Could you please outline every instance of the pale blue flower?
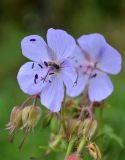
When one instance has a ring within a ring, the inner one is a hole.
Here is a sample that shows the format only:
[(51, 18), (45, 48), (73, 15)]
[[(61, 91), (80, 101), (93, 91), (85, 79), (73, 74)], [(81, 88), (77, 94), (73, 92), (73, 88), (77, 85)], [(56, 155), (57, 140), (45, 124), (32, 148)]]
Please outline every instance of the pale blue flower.
[(23, 39), (21, 43), (23, 55), (31, 60), (31, 61), (26, 63), (21, 67), (17, 76), (18, 82), (20, 86), (20, 87), (23, 91), (24, 92), (30, 95), (34, 95), (38, 94), (40, 95), (41, 103), (47, 107), (47, 108), (53, 112), (57, 112), (60, 110), (61, 106), (64, 96), (64, 85), (66, 86), (67, 90), (72, 87), (76, 79), (76, 73), (74, 68), (71, 64), (68, 58), (72, 53), (76, 45), (75, 41), (71, 35), (70, 35), (66, 32), (62, 30), (49, 29), (47, 33), (47, 40), (48, 46), (45, 42), (41, 36), (35, 35), (28, 36)]
[(85, 88), (86, 87), (88, 87), (88, 94), (91, 101), (101, 101), (109, 96), (113, 91), (113, 85), (107, 73), (112, 74), (116, 74), (120, 73), (122, 60), (121, 56), (118, 51), (109, 45), (101, 34), (95, 33), (94, 34), (90, 34), (81, 36), (77, 41), (78, 41), (79, 47), (77, 46), (74, 51), (72, 55), (70, 56), (72, 60), (73, 65), (75, 66), (78, 73), (78, 77), (77, 81), (76, 86), (71, 88), (68, 92), (68, 95), (73, 96), (77, 96), (81, 94)]

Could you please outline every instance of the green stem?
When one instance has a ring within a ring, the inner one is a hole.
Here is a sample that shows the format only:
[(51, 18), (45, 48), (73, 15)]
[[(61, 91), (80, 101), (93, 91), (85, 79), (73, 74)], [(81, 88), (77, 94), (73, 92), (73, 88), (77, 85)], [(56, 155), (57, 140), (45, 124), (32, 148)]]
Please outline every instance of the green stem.
[(55, 139), (49, 146), (48, 150), (46, 151), (46, 155), (48, 155), (53, 149), (54, 151), (54, 149), (60, 142), (62, 138), (61, 134), (60, 136), (59, 134)]
[(52, 148), (56, 147), (62, 138), (62, 136), (60, 135), (58, 136), (57, 136), (55, 140), (50, 147), (51, 148)]
[(80, 140), (80, 143), (77, 149), (77, 153), (80, 154), (83, 149), (84, 145), (85, 147), (86, 141), (85, 137), (81, 137), (83, 138)]
[(18, 148), (21, 150), (27, 136), (30, 130), (30, 128), (28, 126), (25, 131), (23, 139), (21, 143)]
[(64, 98), (61, 112), (61, 119), (64, 132), (65, 131), (66, 131), (65, 118), (65, 107), (66, 93), (66, 89), (65, 87)]
[(21, 106), (20, 108), (23, 108), (21, 109), (25, 108), (26, 105), (28, 105), (29, 101), (35, 96), (31, 96), (27, 98)]
[(74, 144), (76, 140), (75, 136), (74, 138), (73, 136), (68, 145), (67, 151), (65, 156), (66, 158), (69, 154), (70, 156), (71, 151), (72, 152), (74, 145)]
[(99, 118), (100, 126), (100, 130), (104, 129), (103, 128), (103, 108), (100, 108)]
[(37, 101), (38, 97), (37, 94), (34, 98), (33, 105), (36, 106)]

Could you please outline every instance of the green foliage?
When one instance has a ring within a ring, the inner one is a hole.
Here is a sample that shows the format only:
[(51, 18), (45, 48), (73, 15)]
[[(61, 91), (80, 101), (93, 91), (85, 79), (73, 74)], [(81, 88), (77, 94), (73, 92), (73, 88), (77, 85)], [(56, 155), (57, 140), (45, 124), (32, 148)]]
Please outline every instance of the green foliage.
[(120, 137), (116, 134), (111, 126), (106, 125), (105, 124), (104, 129), (102, 132), (103, 135), (108, 138), (116, 142), (121, 148), (121, 149), (125, 149), (124, 148), (123, 140), (120, 138), (122, 137)]

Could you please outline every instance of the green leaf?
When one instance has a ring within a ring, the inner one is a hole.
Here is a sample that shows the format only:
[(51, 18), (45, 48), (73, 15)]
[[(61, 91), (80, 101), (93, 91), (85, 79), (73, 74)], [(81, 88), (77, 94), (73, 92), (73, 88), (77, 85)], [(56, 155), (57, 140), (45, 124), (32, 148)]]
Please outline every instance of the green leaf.
[(102, 131), (103, 135), (109, 136), (108, 137), (118, 143), (123, 150), (124, 146), (122, 138), (120, 137), (116, 134), (111, 126), (105, 125), (104, 128), (103, 133)]

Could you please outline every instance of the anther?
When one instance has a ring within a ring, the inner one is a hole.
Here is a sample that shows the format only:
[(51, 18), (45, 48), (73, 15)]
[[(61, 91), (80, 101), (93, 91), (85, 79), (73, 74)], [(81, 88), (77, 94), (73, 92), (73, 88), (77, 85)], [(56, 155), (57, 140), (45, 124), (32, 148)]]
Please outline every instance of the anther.
[(98, 75), (96, 73), (92, 75), (91, 78), (94, 78)]
[(45, 60), (44, 63), (47, 68), (48, 66), (48, 64)]
[(35, 85), (36, 83), (37, 78), (38, 80), (38, 74), (36, 74), (34, 80)]
[(37, 40), (33, 38), (29, 40), (33, 42)]
[(55, 73), (52, 72), (50, 73), (49, 74), (49, 75), (53, 75)]
[(82, 68), (82, 65), (79, 65), (80, 68)]
[(34, 67), (34, 62), (32, 65), (32, 70)]
[(40, 64), (38, 64), (40, 68), (44, 69), (42, 68), (44, 67)]

